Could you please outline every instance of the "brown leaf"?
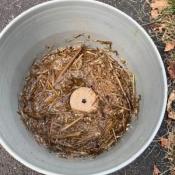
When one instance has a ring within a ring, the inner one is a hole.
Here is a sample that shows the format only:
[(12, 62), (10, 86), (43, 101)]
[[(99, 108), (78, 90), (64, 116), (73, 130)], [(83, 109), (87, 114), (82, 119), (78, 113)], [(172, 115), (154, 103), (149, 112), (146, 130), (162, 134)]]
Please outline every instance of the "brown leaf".
[(151, 11), (151, 17), (154, 19), (158, 17), (162, 10), (166, 9), (169, 5), (168, 2), (168, 0), (153, 0), (151, 4), (150, 5), (152, 10)]
[(175, 120), (175, 115), (168, 115), (169, 118), (173, 120)]
[(160, 171), (156, 165), (154, 165), (153, 174), (154, 175), (160, 175), (161, 172)]
[(158, 28), (158, 29), (161, 34), (166, 27), (167, 27), (166, 24), (162, 23), (161, 23)]
[(159, 16), (158, 10), (154, 9), (155, 10), (151, 10), (151, 16), (154, 20), (155, 19)]
[(166, 52), (173, 50), (175, 47), (175, 42), (167, 42), (164, 50)]
[(170, 148), (170, 144), (171, 144), (169, 139), (165, 138), (160, 138), (160, 145), (164, 148), (169, 149)]
[[(175, 132), (169, 132), (168, 139), (170, 143), (170, 146), (174, 145), (175, 145)], [(173, 147), (174, 147), (175, 146), (173, 146)]]
[(152, 9), (157, 9), (159, 12), (163, 10), (169, 6), (168, 1), (169, 0), (153, 0), (150, 6), (151, 6)]
[(167, 68), (169, 75), (171, 79), (175, 79), (175, 61), (170, 61), (169, 64), (168, 68)]
[[(175, 120), (175, 110), (172, 106), (172, 103), (175, 102), (175, 90), (173, 90), (169, 96), (168, 102), (167, 105), (168, 118)], [(174, 62), (174, 66), (175, 68), (175, 64)]]

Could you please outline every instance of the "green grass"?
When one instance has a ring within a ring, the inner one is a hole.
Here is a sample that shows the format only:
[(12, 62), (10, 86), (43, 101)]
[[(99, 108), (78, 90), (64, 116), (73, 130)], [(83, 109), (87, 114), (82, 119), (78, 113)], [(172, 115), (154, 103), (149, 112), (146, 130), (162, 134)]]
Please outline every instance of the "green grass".
[(175, 0), (169, 0), (169, 2), (171, 6), (169, 9), (169, 11), (171, 14), (175, 14)]

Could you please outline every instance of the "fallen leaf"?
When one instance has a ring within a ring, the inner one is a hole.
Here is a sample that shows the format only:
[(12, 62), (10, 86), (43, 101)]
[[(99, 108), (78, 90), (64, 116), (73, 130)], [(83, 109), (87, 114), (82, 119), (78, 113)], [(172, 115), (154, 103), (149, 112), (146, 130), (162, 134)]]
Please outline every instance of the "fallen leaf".
[(165, 138), (160, 138), (160, 145), (164, 148), (169, 149), (170, 148), (170, 144), (171, 144), (169, 139)]
[(174, 80), (175, 78), (175, 61), (170, 61), (167, 69), (168, 71), (168, 75), (169, 73), (170, 78)]
[(175, 42), (167, 42), (164, 50), (166, 52), (173, 50), (175, 47)]
[(154, 9), (155, 10), (151, 10), (151, 16), (154, 20), (155, 19), (159, 16), (159, 14), (158, 10)]
[(160, 175), (161, 172), (160, 171), (156, 165), (154, 165), (153, 174), (154, 175)]
[(169, 114), (168, 117), (169, 118), (173, 120), (175, 120), (175, 115)]
[[(171, 146), (174, 148), (175, 144), (175, 132), (169, 132), (168, 139), (170, 143), (170, 147)], [(173, 145), (174, 146), (172, 146), (172, 145)]]
[(167, 105), (168, 118), (175, 120), (175, 105), (174, 107), (175, 103), (175, 90), (173, 90), (169, 96), (168, 102)]
[(168, 1), (169, 0), (153, 0), (151, 4), (152, 5), (150, 5), (153, 10), (156, 9), (160, 12), (169, 6)]
[(154, 20), (155, 19), (158, 17), (162, 10), (166, 9), (169, 5), (168, 2), (168, 0), (153, 0), (150, 5), (151, 9), (151, 16)]
[(163, 31), (167, 26), (166, 24), (162, 23), (161, 23), (158, 28), (159, 32), (162, 33)]

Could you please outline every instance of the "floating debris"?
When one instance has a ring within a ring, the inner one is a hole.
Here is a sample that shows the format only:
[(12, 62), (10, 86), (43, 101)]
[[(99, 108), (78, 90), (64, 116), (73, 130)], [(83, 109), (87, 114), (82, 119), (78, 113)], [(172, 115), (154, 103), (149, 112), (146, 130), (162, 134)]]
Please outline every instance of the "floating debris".
[[(63, 157), (80, 157), (95, 156), (108, 149), (117, 142), (122, 135), (128, 128), (130, 122), (133, 116), (137, 116), (139, 103), (139, 99), (136, 94), (135, 76), (127, 68), (113, 58), (115, 58), (108, 51), (97, 48), (90, 48), (84, 45), (79, 47), (73, 47), (59, 48), (48, 54), (39, 60), (35, 61), (32, 66), (29, 75), (25, 78), (26, 81), (22, 92), (19, 99), (19, 112), (27, 128), (32, 132), (38, 143), (44, 145), (49, 149), (57, 153)], [(70, 102), (71, 96), (75, 96), (75, 92), (79, 95)], [(112, 43), (106, 41), (105, 44), (109, 44), (111, 48)], [(82, 90), (87, 91), (84, 95), (82, 94)], [(76, 102), (81, 99), (80, 104)], [(77, 104), (71, 104), (75, 101)]]

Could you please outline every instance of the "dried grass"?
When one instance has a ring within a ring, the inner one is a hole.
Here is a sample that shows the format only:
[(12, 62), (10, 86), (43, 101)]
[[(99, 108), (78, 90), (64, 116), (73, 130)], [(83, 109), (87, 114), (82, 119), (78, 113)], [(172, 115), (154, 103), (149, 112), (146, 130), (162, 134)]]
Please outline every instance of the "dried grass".
[[(63, 157), (76, 157), (95, 156), (114, 145), (126, 130), (127, 130), (132, 117), (137, 115), (139, 100), (136, 94), (135, 76), (119, 61), (114, 60), (114, 54), (106, 50), (95, 48), (89, 48), (85, 46), (75, 47), (60, 48), (45, 56), (41, 59), (35, 62), (32, 66), (29, 74), (26, 78), (25, 86), (20, 96), (19, 103), (19, 112), (28, 129), (32, 132), (39, 143), (44, 145), (51, 150), (56, 152)], [(97, 94), (99, 102), (98, 110), (91, 113), (86, 113), (74, 111), (70, 108), (69, 101), (70, 96), (75, 89), (83, 86), (91, 88)], [(111, 49), (111, 42), (106, 42), (102, 44), (108, 44)]]

